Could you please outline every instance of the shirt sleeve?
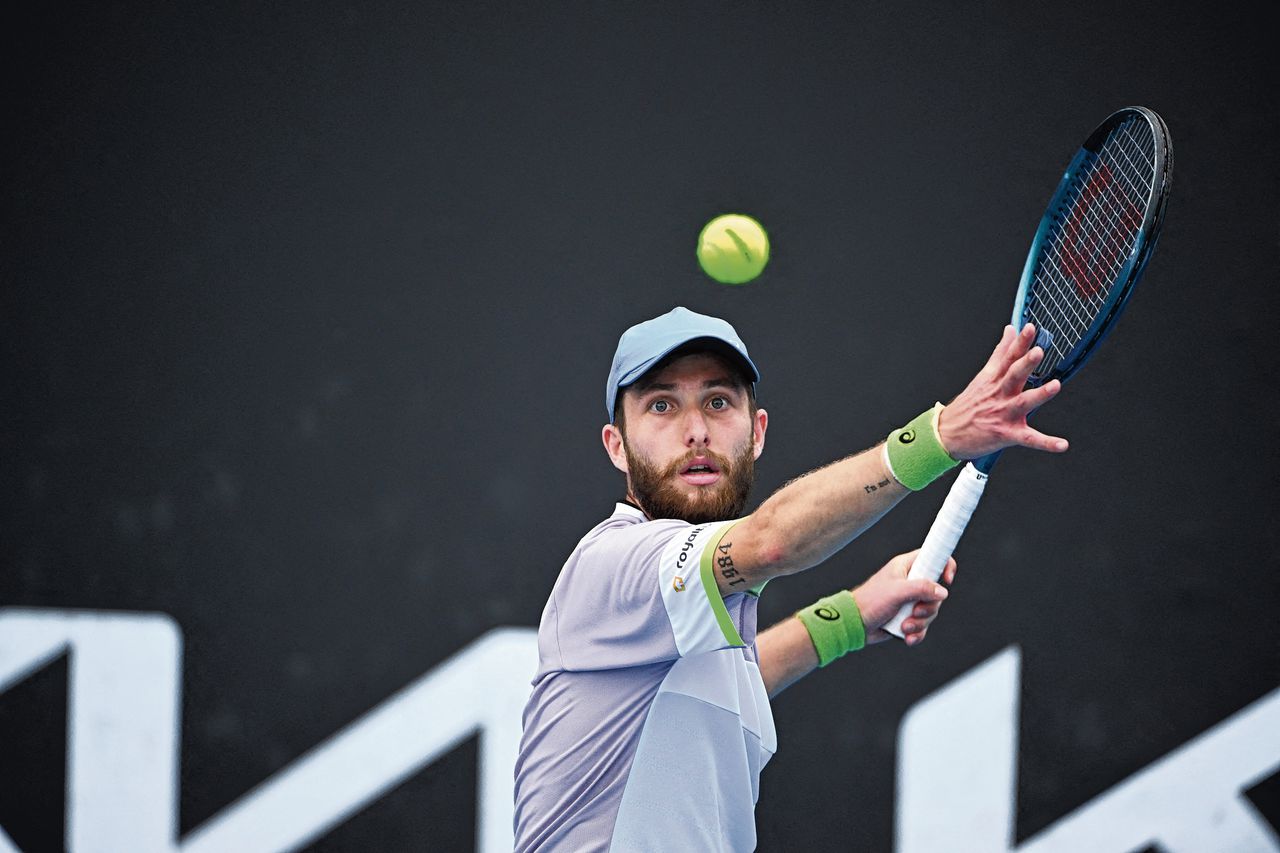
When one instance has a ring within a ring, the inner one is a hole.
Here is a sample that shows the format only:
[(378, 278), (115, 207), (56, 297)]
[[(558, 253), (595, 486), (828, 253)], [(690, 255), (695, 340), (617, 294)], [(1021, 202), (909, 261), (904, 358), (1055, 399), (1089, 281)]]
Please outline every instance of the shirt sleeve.
[(551, 604), (562, 666), (570, 670), (603, 669), (655, 663), (697, 653), (745, 645), (715, 580), (715, 562), (720, 539), (737, 521), (693, 525), (679, 520), (658, 520), (614, 526), (583, 542), (565, 566), (553, 592)]

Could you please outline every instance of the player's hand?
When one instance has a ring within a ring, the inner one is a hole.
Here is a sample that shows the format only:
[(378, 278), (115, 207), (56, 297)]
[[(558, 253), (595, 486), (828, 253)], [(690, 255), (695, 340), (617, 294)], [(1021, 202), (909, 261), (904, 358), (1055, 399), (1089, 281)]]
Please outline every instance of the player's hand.
[[(893, 636), (881, 627), (891, 620), (906, 603), (917, 602), (910, 615), (901, 625), (907, 645), (916, 645), (923, 640), (929, 625), (937, 615), (941, 604), (948, 594), (947, 589), (939, 583), (922, 578), (908, 579), (907, 574), (918, 553), (918, 549), (893, 558), (861, 585), (851, 591), (863, 620), (868, 645), (880, 642)], [(958, 564), (950, 557), (942, 575), (942, 582), (949, 585), (954, 581)]]
[(945, 407), (938, 421), (939, 436), (951, 457), (961, 460), (975, 459), (1010, 446), (1021, 446), (1051, 452), (1063, 452), (1069, 447), (1066, 439), (1043, 434), (1027, 425), (1027, 415), (1056, 395), (1062, 386), (1057, 379), (1037, 388), (1024, 390), (1028, 377), (1044, 357), (1043, 349), (1033, 345), (1036, 333), (1033, 324), (1027, 324), (1019, 333), (1011, 326), (1006, 326), (1002, 337), (987, 363), (966, 388)]

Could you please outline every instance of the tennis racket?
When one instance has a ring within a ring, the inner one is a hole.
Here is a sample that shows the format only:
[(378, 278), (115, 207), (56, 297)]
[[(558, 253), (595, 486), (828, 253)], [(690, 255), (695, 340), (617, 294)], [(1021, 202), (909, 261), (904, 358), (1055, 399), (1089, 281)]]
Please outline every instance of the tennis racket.
[[(1155, 248), (1170, 187), (1172, 155), (1167, 127), (1159, 115), (1143, 106), (1120, 108), (1097, 127), (1072, 159), (1041, 220), (1027, 258), (1013, 308), (1011, 325), (1020, 330), (1030, 321), (1037, 329), (1036, 343), (1046, 354), (1029, 378), (1028, 387), (1037, 387), (1055, 379), (1065, 382), (1083, 366), (1114, 327)], [(1002, 450), (965, 464), (926, 537), (908, 576), (936, 580), (942, 573), (981, 498), (990, 473)], [(902, 639), (901, 623), (913, 610), (915, 602), (907, 605), (883, 628)]]

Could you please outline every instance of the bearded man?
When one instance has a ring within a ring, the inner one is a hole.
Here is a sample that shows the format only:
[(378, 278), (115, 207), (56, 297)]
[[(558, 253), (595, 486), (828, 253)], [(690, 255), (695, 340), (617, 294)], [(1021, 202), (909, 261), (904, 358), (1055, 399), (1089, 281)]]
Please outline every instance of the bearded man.
[[(897, 555), (862, 584), (821, 600), (767, 630), (756, 633), (757, 600), (767, 580), (815, 567), (842, 548), (905, 497), (957, 463), (1016, 445), (1061, 453), (1067, 441), (1031, 430), (1025, 416), (1057, 393), (1058, 382), (1023, 391), (1028, 375), (1043, 356), (1030, 326), (1020, 331), (1008, 327), (986, 366), (948, 406), (937, 405), (910, 423), (912, 441), (882, 443), (791, 481), (743, 518), (756, 460), (764, 449), (769, 414), (755, 403), (758, 372), (737, 332), (726, 321), (679, 308), (629, 328), (619, 340), (607, 382), (603, 444), (612, 464), (626, 476), (626, 498), (579, 542), (562, 569), (543, 612), (538, 635), (539, 664), (526, 710), (515, 784), (516, 851), (751, 851), (756, 845), (754, 814), (761, 770), (777, 748), (769, 699), (799, 678), (849, 652), (890, 637), (882, 628), (905, 604), (916, 603), (901, 628), (909, 645), (922, 641), (948, 592), (942, 584), (906, 576), (916, 552)], [(952, 559), (941, 578), (949, 586), (957, 570)]]

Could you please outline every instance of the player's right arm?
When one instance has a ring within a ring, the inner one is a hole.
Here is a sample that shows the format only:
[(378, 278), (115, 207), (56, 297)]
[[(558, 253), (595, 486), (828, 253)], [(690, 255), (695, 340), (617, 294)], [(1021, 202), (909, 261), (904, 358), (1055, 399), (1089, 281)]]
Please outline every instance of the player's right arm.
[[(719, 545), (723, 559), (717, 570), (717, 585), (726, 594), (816, 566), (844, 547), (900, 501), (910, 491), (896, 480), (889, 466), (882, 444), (794, 479), (769, 497), (756, 511), (728, 531)], [(1026, 415), (1056, 394), (1060, 384), (1054, 383), (1024, 392), (1026, 380), (1044, 353), (1034, 346), (1035, 330), (1029, 325), (1019, 333), (1008, 326), (986, 365), (968, 386), (945, 409), (937, 424), (943, 445), (955, 459), (973, 459), (1013, 445), (1055, 452), (1067, 450), (1066, 440), (1045, 435), (1027, 426)]]

